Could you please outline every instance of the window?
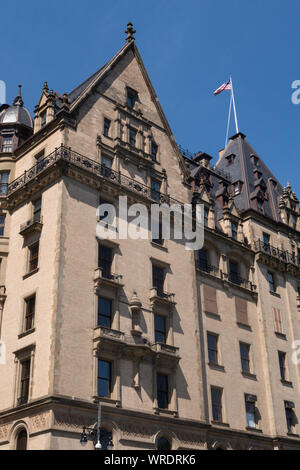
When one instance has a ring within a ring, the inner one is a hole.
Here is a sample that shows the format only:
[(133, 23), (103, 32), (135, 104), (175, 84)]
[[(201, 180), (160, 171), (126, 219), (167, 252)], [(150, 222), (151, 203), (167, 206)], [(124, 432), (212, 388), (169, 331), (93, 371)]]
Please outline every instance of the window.
[(218, 358), (218, 339), (219, 339), (218, 335), (210, 333), (207, 333), (208, 354), (208, 356), (210, 365), (211, 364), (218, 365), (219, 361)]
[(238, 265), (237, 263), (230, 260), (229, 261), (229, 279), (231, 282), (236, 284), (239, 285), (241, 284), (241, 281), (239, 276), (239, 272)]
[(151, 156), (153, 161), (156, 161), (157, 159), (158, 147), (156, 143), (152, 140), (151, 147)]
[(209, 212), (209, 208), (205, 207), (204, 208), (204, 227), (208, 227)]
[(130, 108), (134, 108), (135, 103), (138, 99), (138, 94), (135, 90), (128, 88), (127, 89), (127, 104)]
[(202, 249), (198, 251), (198, 258), (199, 268), (204, 271), (207, 272), (209, 272), (210, 271), (208, 261), (208, 252), (206, 249)]
[(270, 235), (266, 233), (263, 233), (263, 237), (264, 251), (269, 252), (270, 252)]
[(278, 355), (280, 372), (281, 379), (282, 381), (286, 381), (287, 380), (286, 373), (286, 353), (284, 352), (278, 351)]
[(4, 136), (3, 138), (2, 147), (2, 152), (12, 152), (12, 135), (8, 136)]
[(44, 157), (44, 152), (41, 152), (36, 158), (37, 172), (42, 171), (44, 167), (44, 161), (45, 155)]
[(269, 289), (270, 291), (275, 293), (276, 291), (276, 287), (275, 283), (274, 274), (272, 272), (268, 272), (267, 274), (267, 278), (269, 285)]
[(240, 186), (239, 182), (237, 182), (233, 184), (233, 192), (234, 196), (239, 195), (240, 193)]
[(256, 405), (255, 407), (256, 397), (254, 396), (246, 395), (245, 400), (246, 416), (247, 422), (247, 426), (250, 428), (256, 428)]
[(257, 210), (262, 213), (264, 212), (263, 207), (263, 203), (259, 198), (257, 201)]
[(160, 315), (155, 314), (154, 318), (155, 328), (155, 342), (157, 343), (161, 343), (166, 344), (166, 318)]
[(239, 225), (235, 222), (231, 222), (231, 228), (232, 238), (235, 240), (237, 240), (238, 226)]
[(41, 127), (44, 127), (46, 124), (46, 111), (42, 113), (41, 112), (40, 118), (41, 116)]
[(34, 222), (40, 222), (41, 220), (41, 216), (42, 202), (41, 198), (40, 198), (33, 202), (33, 218)]
[(294, 434), (295, 429), (294, 429), (296, 418), (294, 411), (295, 405), (294, 403), (289, 401), (285, 401), (284, 404), (285, 408), (286, 420), (287, 426), (287, 430), (289, 434)]
[(109, 328), (111, 328), (112, 318), (112, 301), (109, 299), (104, 298), (99, 296), (98, 299), (98, 326)]
[(27, 449), (27, 433), (25, 429), (23, 429), (18, 432), (16, 442), (16, 450), (19, 451), (26, 451)]
[(162, 233), (162, 222), (159, 222), (159, 237), (158, 239), (152, 238), (152, 242), (154, 242), (155, 243), (163, 246), (164, 245), (164, 241)]
[(296, 228), (297, 222), (297, 216), (294, 214), (292, 214), (292, 224), (294, 228)]
[(109, 119), (105, 118), (104, 119), (104, 128), (103, 132), (104, 136), (108, 137), (110, 133), (110, 131), (111, 121)]
[[(103, 156), (101, 159), (101, 162), (104, 167), (108, 169), (111, 169), (112, 165), (112, 159), (108, 157)], [(109, 173), (108, 171), (107, 173)]]
[(20, 405), (24, 404), (28, 402), (29, 395), (30, 375), (30, 359), (27, 359), (20, 362), (21, 369), (20, 378), (20, 391), (18, 399), (18, 405)]
[(8, 184), (9, 176), (9, 172), (1, 172), (0, 175), (0, 194), (5, 195), (7, 194)]
[(163, 409), (164, 409), (168, 408), (168, 401), (169, 403), (168, 396), (168, 376), (160, 373), (157, 373), (157, 400), (158, 408)]
[(236, 157), (234, 154), (230, 154), (232, 155), (228, 155), (226, 158), (226, 166), (227, 166), (231, 165), (234, 161)]
[(281, 312), (280, 310), (274, 307), (273, 306), (274, 324), (275, 332), (280, 334), (284, 334), (283, 324)]
[(159, 439), (157, 443), (157, 450), (166, 451), (171, 450), (171, 445), (169, 441), (165, 438), (163, 437)]
[(111, 371), (112, 367), (111, 366), (111, 362), (106, 361), (102, 360), (98, 360), (98, 377), (97, 381), (98, 391), (98, 396), (103, 397), (109, 397), (111, 393), (111, 384), (112, 386)]
[(5, 226), (5, 222), (6, 216), (4, 215), (0, 215), (0, 236), (3, 236), (4, 234)]
[(35, 295), (25, 299), (25, 315), (24, 330), (25, 332), (30, 330), (34, 327), (35, 315), (36, 296)]
[(135, 129), (131, 128), (129, 128), (129, 142), (131, 146), (136, 146), (136, 142), (137, 132)]
[(245, 373), (250, 373), (250, 344), (240, 343), (240, 352), (241, 362), (242, 372)]
[(98, 260), (98, 267), (101, 268), (102, 272), (102, 276), (108, 279), (111, 279), (112, 277), (111, 269), (112, 265), (113, 255), (113, 249), (109, 247), (104, 246), (100, 244), (99, 243)]
[(153, 287), (155, 287), (157, 289), (157, 293), (159, 296), (163, 296), (164, 290), (165, 275), (165, 271), (164, 268), (154, 265), (152, 267)]
[(213, 421), (217, 422), (221, 422), (223, 421), (222, 412), (222, 400), (223, 390), (219, 388), (213, 387), (211, 387), (211, 393), (212, 411), (212, 415)]
[(36, 243), (29, 247), (29, 272), (32, 272), (38, 268), (39, 252), (39, 242)]
[(151, 198), (156, 201), (159, 201), (160, 197), (160, 183), (158, 181), (151, 179)]

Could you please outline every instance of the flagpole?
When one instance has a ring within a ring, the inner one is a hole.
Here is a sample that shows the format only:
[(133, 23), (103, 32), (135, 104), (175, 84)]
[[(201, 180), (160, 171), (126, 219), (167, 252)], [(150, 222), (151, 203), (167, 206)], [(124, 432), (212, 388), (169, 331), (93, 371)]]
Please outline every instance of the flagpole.
[(226, 132), (225, 147), (223, 148), (226, 148), (228, 142), (228, 138), (230, 122), (232, 106), (232, 95), (231, 93), (230, 100), (229, 110), (228, 117), (227, 128)]
[(232, 100), (234, 112), (235, 119), (236, 133), (240, 133), (239, 132), (237, 117), (236, 108), (234, 95), (234, 91), (233, 86), (232, 77), (230, 77), (231, 84)]

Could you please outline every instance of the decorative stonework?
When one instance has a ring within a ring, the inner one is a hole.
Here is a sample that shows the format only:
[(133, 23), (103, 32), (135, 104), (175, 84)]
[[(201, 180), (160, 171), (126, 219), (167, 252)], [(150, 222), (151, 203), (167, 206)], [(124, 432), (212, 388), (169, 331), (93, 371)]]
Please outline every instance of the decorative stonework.
[(3, 441), (8, 439), (9, 432), (10, 428), (10, 425), (5, 424), (0, 427), (0, 441)]
[(36, 415), (37, 416), (30, 417), (30, 426), (33, 431), (39, 431), (43, 429), (47, 428), (51, 426), (51, 411), (47, 411), (47, 412)]
[(89, 427), (93, 426), (96, 422), (96, 415), (94, 416), (89, 416), (77, 414), (67, 413), (56, 412), (55, 415), (54, 420), (54, 424), (57, 426), (62, 427), (66, 429), (74, 428), (77, 429), (82, 429), (83, 426)]
[(146, 426), (141, 425), (132, 423), (121, 423), (119, 427), (122, 432), (123, 436), (127, 436), (145, 438), (150, 438), (155, 435), (155, 434), (158, 430), (158, 429), (154, 427)]

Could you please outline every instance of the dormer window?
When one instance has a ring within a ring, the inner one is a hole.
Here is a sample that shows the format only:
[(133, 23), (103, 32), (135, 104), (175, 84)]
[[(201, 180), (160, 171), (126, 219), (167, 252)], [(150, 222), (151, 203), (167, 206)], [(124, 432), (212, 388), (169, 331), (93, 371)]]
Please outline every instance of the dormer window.
[(44, 127), (46, 124), (46, 111), (42, 113), (41, 116), (41, 127)]
[(3, 139), (2, 148), (2, 152), (12, 152), (12, 135), (8, 136), (4, 136)]
[(254, 166), (258, 167), (259, 165), (259, 158), (255, 155), (252, 154), (250, 157), (252, 162)]
[(157, 160), (157, 156), (158, 148), (157, 144), (152, 140), (151, 147), (151, 156), (153, 161), (156, 161)]
[(130, 88), (127, 88), (127, 104), (130, 108), (134, 108), (136, 101), (138, 101), (138, 93), (134, 90)]
[(257, 201), (257, 210), (262, 213), (264, 213), (264, 210), (263, 203), (260, 199), (258, 200)]
[(294, 228), (296, 227), (297, 223), (297, 216), (294, 214), (292, 214), (292, 224)]
[(226, 166), (227, 166), (231, 165), (234, 161), (236, 157), (236, 155), (235, 154), (231, 154), (227, 156), (226, 159)]

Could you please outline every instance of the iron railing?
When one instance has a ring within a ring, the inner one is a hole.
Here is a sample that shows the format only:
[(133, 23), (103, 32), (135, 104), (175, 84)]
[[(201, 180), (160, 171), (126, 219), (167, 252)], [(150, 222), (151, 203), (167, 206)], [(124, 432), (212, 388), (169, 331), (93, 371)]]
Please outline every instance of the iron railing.
[(219, 277), (220, 272), (218, 268), (212, 265), (211, 265), (204, 261), (200, 260), (198, 260), (196, 265), (198, 269), (202, 271), (213, 275), (217, 277)]
[(267, 254), (277, 259), (286, 263), (293, 264), (299, 267), (300, 269), (300, 256), (298, 256), (293, 253), (287, 252), (289, 251), (282, 250), (267, 243), (261, 240), (258, 240), (254, 242), (255, 251), (258, 252), (262, 252)]
[(152, 188), (125, 175), (91, 159), (73, 150), (62, 145), (49, 155), (40, 161), (35, 165), (9, 184), (7, 194), (9, 196), (32, 180), (59, 161), (65, 161), (96, 175), (102, 177), (158, 203), (175, 204), (183, 205), (183, 203), (161, 192), (157, 191)]

